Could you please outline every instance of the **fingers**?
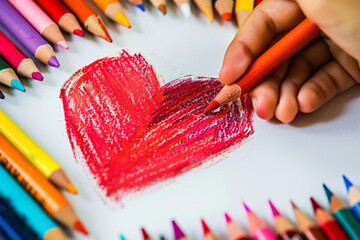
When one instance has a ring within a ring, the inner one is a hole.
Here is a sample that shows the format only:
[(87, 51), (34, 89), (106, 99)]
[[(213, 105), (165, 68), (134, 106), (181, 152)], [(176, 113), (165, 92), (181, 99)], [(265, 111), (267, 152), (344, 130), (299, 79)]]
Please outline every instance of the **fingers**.
[(257, 115), (261, 118), (265, 120), (271, 119), (274, 115), (276, 107), (278, 103), (279, 91), (280, 84), (286, 72), (289, 65), (289, 61), (286, 61), (273, 73), (265, 80), (248, 93), (251, 99), (253, 107)]
[(307, 113), (312, 112), (316, 110), (335, 96), (340, 93), (350, 88), (356, 84), (355, 80), (335, 61), (331, 61), (322, 67), (302, 86), (300, 90), (297, 98), (299, 106), (300, 111)]
[(279, 102), (276, 108), (275, 113), (276, 118), (280, 121), (284, 123), (288, 123), (294, 120), (299, 110), (297, 99), (298, 91), (305, 81), (309, 79), (316, 70), (323, 65), (331, 60), (331, 55), (328, 49), (326, 44), (320, 39), (316, 40), (316, 41), (296, 55), (291, 62), (289, 69), (282, 83), (281, 82)]
[(241, 26), (238, 32), (226, 51), (222, 67), (219, 78), (222, 83), (229, 84), (237, 80), (246, 70), (255, 57), (261, 54), (263, 51), (271, 41), (275, 35), (284, 31), (291, 29), (303, 19), (303, 16), (296, 2), (291, 0), (267, 0), (254, 9)]

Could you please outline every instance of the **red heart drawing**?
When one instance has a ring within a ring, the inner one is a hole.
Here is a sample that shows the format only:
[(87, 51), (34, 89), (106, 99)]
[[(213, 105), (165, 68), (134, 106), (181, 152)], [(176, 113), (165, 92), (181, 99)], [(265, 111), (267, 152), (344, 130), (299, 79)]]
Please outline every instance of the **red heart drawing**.
[(84, 161), (100, 187), (108, 197), (119, 200), (127, 194), (139, 191), (179, 175), (197, 167), (216, 162), (224, 158), (225, 154), (237, 147), (254, 132), (252, 124), (252, 110), (250, 102), (247, 96), (243, 96), (240, 101), (235, 101), (223, 107), (215, 113), (204, 115), (202, 111), (223, 86), (216, 78), (187, 76), (172, 81), (161, 87), (152, 66), (140, 55), (132, 56), (124, 51), (118, 56), (100, 59), (76, 72), (64, 85), (61, 92), (68, 135), (74, 154), (78, 161)]

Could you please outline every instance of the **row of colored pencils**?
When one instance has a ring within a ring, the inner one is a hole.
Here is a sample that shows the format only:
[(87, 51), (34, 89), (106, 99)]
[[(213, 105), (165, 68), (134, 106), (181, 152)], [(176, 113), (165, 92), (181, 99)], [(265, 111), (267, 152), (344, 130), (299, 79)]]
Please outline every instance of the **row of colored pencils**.
[[(84, 0), (0, 0), (0, 25), (5, 32), (0, 31), (0, 83), (25, 92), (25, 88), (17, 75), (41, 81), (43, 77), (36, 66), (32, 59), (27, 56), (26, 52), (43, 63), (55, 67), (59, 67), (59, 63), (56, 57), (53, 49), (49, 43), (55, 44), (63, 48), (68, 49), (67, 43), (60, 29), (80, 36), (84, 36), (84, 32), (78, 21), (90, 32), (110, 42), (112, 41), (104, 23), (99, 14)], [(109, 18), (130, 29), (131, 25), (123, 11), (123, 7), (118, 0), (92, 0), (103, 13)], [(235, 13), (239, 26), (255, 6), (262, 0), (236, 0), (235, 7)], [(214, 5), (219, 14), (227, 21), (231, 20), (234, 6), (234, 0), (215, 0)], [(214, 20), (213, 7), (212, 0), (194, 0), (195, 3), (211, 22)], [(174, 0), (175, 3), (183, 12), (187, 16), (191, 15), (190, 0)], [(166, 14), (166, 0), (150, 0), (153, 5), (159, 9), (162, 13)], [(144, 11), (145, 9), (141, 0), (129, 0), (130, 2)], [(4, 95), (0, 90), (0, 99), (4, 99)], [(18, 47), (14, 41), (20, 43)]]
[(71, 183), (61, 166), (53, 159), (28, 136), (0, 109), (0, 210), (0, 239), (30, 240), (35, 239), (58, 240), (65, 240), (66, 236), (57, 223), (58, 221), (65, 226), (69, 227), (87, 235), (87, 231), (78, 217), (70, 203), (60, 191), (56, 187), (66, 190), (74, 194), (78, 193), (75, 186)]
[[(228, 233), (228, 240), (235, 240), (293, 240), (360, 240), (360, 191), (349, 180), (346, 176), (343, 176), (344, 181), (347, 189), (350, 206), (349, 206), (339, 198), (333, 194), (324, 183), (323, 187), (329, 203), (329, 212), (325, 209), (312, 197), (310, 199), (314, 214), (314, 220), (297, 207), (292, 200), (291, 203), (294, 213), (297, 227), (290, 221), (286, 217), (281, 214), (271, 201), (269, 201), (270, 208), (274, 219), (274, 229), (254, 213), (250, 209), (244, 202), (243, 205), (246, 212), (250, 230), (249, 234), (240, 226), (233, 221), (227, 213), (225, 217)], [(219, 239), (211, 230), (202, 218), (201, 223), (205, 240), (215, 240)], [(175, 240), (189, 240), (190, 238), (186, 236), (175, 221), (172, 221)], [(141, 231), (144, 240), (151, 240), (151, 237), (143, 227)], [(126, 239), (122, 235), (121, 240)], [(161, 239), (165, 239), (163, 236)]]

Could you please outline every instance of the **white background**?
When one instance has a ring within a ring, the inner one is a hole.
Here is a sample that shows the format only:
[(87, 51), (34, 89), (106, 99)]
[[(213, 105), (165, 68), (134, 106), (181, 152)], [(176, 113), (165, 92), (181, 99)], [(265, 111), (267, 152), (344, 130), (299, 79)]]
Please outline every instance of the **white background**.
[(237, 222), (246, 226), (246, 220), (241, 201), (246, 201), (253, 210), (272, 224), (272, 220), (267, 201), (270, 197), (281, 212), (294, 219), (288, 199), (293, 199), (299, 206), (312, 215), (308, 196), (315, 196), (320, 203), (328, 206), (320, 183), (326, 182), (333, 191), (345, 198), (345, 190), (341, 177), (341, 173), (346, 173), (353, 182), (360, 185), (359, 169), (360, 165), (360, 123), (359, 119), (360, 107), (360, 88), (357, 87), (341, 95), (314, 114), (300, 115), (294, 124), (286, 125), (273, 121), (267, 122), (254, 117), (255, 133), (251, 140), (230, 154), (228, 158), (214, 166), (204, 169), (192, 171), (177, 178), (170, 183), (139, 196), (124, 199), (123, 204), (105, 204), (97, 188), (81, 165), (75, 162), (66, 133), (59, 91), (66, 80), (78, 69), (98, 59), (126, 49), (131, 53), (141, 53), (162, 77), (167, 82), (186, 74), (217, 76), (220, 68), (225, 50), (235, 34), (237, 29), (234, 23), (224, 23), (218, 16), (213, 25), (196, 10), (189, 19), (185, 19), (180, 11), (170, 2), (169, 12), (165, 17), (156, 9), (146, 4), (147, 12), (144, 13), (126, 3), (126, 13), (133, 27), (132, 29), (127, 29), (104, 18), (114, 42), (109, 43), (88, 33), (84, 39), (74, 35), (65, 35), (71, 49), (67, 50), (54, 47), (61, 66), (58, 70), (38, 64), (45, 78), (43, 82), (32, 80), (22, 80), (28, 91), (24, 93), (3, 88), (7, 101), (0, 101), (0, 108), (4, 111), (40, 145), (61, 164), (79, 190), (79, 194), (75, 196), (65, 193), (91, 233), (90, 238), (74, 233), (70, 239), (86, 239), (115, 240), (123, 233), (128, 239), (141, 239), (139, 228), (144, 225), (154, 240), (158, 239), (160, 234), (164, 234), (168, 240), (173, 238), (170, 220), (174, 218), (192, 239), (202, 239), (199, 218), (204, 217), (215, 233), (222, 239), (227, 238), (223, 212), (227, 211)]

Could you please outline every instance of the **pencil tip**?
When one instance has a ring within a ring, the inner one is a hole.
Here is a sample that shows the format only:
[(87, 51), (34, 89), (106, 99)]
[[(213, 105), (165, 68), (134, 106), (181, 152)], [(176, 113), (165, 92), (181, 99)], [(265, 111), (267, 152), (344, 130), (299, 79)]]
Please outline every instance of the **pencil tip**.
[(161, 3), (158, 7), (158, 9), (164, 14), (162, 15), (166, 15), (167, 12), (166, 5), (162, 4)]
[(178, 240), (182, 238), (185, 238), (185, 235), (178, 225), (175, 220), (172, 220), (172, 224), (174, 233), (174, 236), (175, 240)]
[(141, 11), (145, 12), (145, 9), (143, 4), (139, 4), (134, 6), (138, 7)]
[(5, 97), (5, 96), (0, 90), (0, 99), (4, 99)]
[(276, 217), (281, 215), (277, 209), (276, 208), (271, 201), (270, 199), (269, 202), (269, 203), (273, 216)]
[(74, 229), (82, 233), (87, 236), (89, 235), (88, 231), (87, 230), (84, 225), (83, 225), (81, 221), (77, 220), (74, 225)]
[(122, 234), (120, 237), (120, 240), (126, 240), (124, 236)]
[(75, 29), (73, 32), (74, 34), (79, 36), (84, 37), (85, 34), (84, 33), (81, 29)]
[(251, 211), (249, 207), (247, 206), (245, 202), (242, 202), (244, 208), (247, 213), (250, 213)]
[(36, 80), (42, 81), (43, 79), (43, 77), (41, 73), (39, 72), (33, 72), (32, 74), (32, 78)]
[(228, 13), (224, 13), (221, 15), (224, 20), (226, 21), (230, 21), (232, 16), (231, 12), (226, 12)]
[(205, 219), (201, 219), (202, 229), (203, 227), (203, 233), (205, 237), (210, 231), (209, 227), (208, 226), (204, 220)]
[(323, 187), (327, 197), (328, 201), (331, 202), (331, 198), (333, 194), (328, 187), (324, 184), (323, 183)]
[(74, 185), (71, 183), (69, 183), (66, 188), (67, 191), (74, 194), (77, 194), (78, 192)]
[(145, 229), (143, 228), (141, 228), (142, 235), (144, 240), (150, 240), (151, 239), (149, 235)]
[(57, 42), (57, 45), (65, 49), (68, 49), (69, 47), (66, 41), (64, 40), (65, 41), (61, 41)]
[(231, 218), (227, 213), (223, 214), (225, 215), (226, 222), (229, 223), (233, 220)]
[(186, 2), (181, 5), (181, 10), (183, 13), (185, 17), (190, 17), (191, 13), (191, 8), (189, 3)]
[(23, 92), (25, 92), (25, 88), (19, 80), (15, 79), (14, 78), (11, 82), (11, 86), (14, 88)]
[(214, 20), (214, 17), (212, 5), (208, 6), (203, 9), (203, 12), (209, 20), (211, 22), (215, 21)]
[(131, 28), (131, 25), (128, 19), (125, 14), (124, 14), (120, 12), (118, 12), (115, 17), (115, 21), (120, 24), (128, 28)]
[(351, 181), (344, 175), (343, 174), (343, 178), (347, 191), (349, 192), (350, 187), (354, 186), (353, 185)]
[(316, 213), (317, 209), (321, 209), (321, 207), (316, 200), (312, 197), (310, 199), (313, 209), (314, 213)]
[(220, 107), (219, 103), (215, 100), (213, 100), (203, 111), (204, 114), (208, 114), (207, 113), (212, 111), (218, 108), (219, 107)]
[(48, 63), (50, 66), (58, 68), (60, 65), (56, 57), (54, 56), (52, 56), (48, 61)]
[(291, 200), (292, 201), (290, 201), (292, 206), (294, 210), (298, 209), (298, 208), (295, 203)]

